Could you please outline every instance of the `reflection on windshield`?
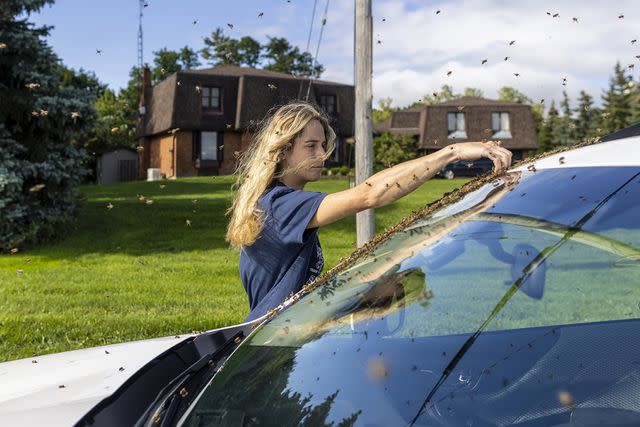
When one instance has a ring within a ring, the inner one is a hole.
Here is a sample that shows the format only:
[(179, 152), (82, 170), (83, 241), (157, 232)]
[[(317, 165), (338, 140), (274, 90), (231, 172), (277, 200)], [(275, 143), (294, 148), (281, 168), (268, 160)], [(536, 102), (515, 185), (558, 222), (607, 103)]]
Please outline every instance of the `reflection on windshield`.
[[(454, 204), (417, 221), (387, 239), (367, 255), (256, 329), (207, 387), (185, 422), (193, 426), (212, 418), (211, 425), (305, 424), (314, 425), (499, 425), (566, 425), (569, 415), (588, 418), (587, 408), (607, 408), (612, 420), (627, 420), (640, 426), (640, 324), (640, 223), (640, 169), (632, 168), (583, 168), (517, 172), (485, 185)], [(281, 418), (271, 418), (276, 410)]]

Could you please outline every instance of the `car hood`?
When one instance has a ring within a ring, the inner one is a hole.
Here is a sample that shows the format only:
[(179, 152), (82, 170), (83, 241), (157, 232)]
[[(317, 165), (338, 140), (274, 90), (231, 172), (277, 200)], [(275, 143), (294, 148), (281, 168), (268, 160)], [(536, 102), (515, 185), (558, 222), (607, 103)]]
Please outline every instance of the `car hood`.
[(0, 363), (0, 425), (44, 425), (53, 426), (60, 425), (69, 426), (76, 422), (96, 404), (113, 393), (132, 375), (151, 360), (170, 348), (195, 335), (187, 334), (84, 349)]

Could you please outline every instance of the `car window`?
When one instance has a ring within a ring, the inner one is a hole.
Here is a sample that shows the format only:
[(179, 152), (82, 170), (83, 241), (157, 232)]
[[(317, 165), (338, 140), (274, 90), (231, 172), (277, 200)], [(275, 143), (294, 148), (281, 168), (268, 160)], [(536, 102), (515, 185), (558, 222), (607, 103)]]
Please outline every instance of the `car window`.
[[(400, 230), (359, 260), (256, 329), (209, 384), (184, 420), (186, 425), (270, 425), (283, 424), (336, 425), (403, 425), (415, 421), (417, 425), (506, 425), (533, 419), (541, 425), (566, 425), (569, 409), (603, 407), (612, 419), (639, 422), (640, 408), (634, 391), (640, 389), (640, 185), (639, 167), (599, 167), (513, 172), (466, 195), (461, 200)], [(581, 411), (579, 416), (589, 418), (588, 411)]]

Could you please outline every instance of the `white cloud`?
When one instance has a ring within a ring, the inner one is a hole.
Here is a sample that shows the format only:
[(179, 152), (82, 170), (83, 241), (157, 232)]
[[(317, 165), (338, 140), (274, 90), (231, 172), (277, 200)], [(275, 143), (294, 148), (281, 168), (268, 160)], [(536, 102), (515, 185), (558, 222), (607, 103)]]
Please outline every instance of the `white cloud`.
[[(458, 93), (466, 87), (478, 87), (489, 97), (496, 97), (498, 88), (511, 85), (534, 99), (560, 100), (564, 88), (574, 102), (580, 90), (587, 90), (599, 103), (601, 91), (606, 88), (616, 60), (624, 66), (633, 63), (640, 69), (640, 61), (634, 57), (640, 53), (640, 43), (633, 45), (629, 41), (640, 37), (640, 3), (632, 0), (618, 1), (612, 9), (612, 3), (599, 1), (567, 1), (507, 2), (503, 0), (468, 0), (450, 1), (437, 5), (395, 0), (374, 1), (373, 20), (373, 86), (374, 106), (380, 98), (392, 97), (395, 105), (407, 105), (427, 93), (439, 90), (443, 84), (451, 84)], [(319, 60), (328, 68), (322, 78), (353, 83), (353, 1), (337, 2), (328, 22)], [(561, 15), (557, 19), (547, 15), (547, 11)], [(447, 69), (454, 71), (450, 77), (445, 76)], [(567, 77), (567, 86), (562, 85), (562, 77)], [(638, 70), (634, 69), (632, 74), (637, 78)], [(482, 59), (487, 59), (487, 64), (481, 65)]]

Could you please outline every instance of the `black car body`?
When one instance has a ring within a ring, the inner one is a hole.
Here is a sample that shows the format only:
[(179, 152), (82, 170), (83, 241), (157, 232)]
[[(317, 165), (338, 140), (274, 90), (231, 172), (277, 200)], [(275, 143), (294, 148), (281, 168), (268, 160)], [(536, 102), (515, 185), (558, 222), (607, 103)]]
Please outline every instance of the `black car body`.
[(481, 158), (474, 161), (462, 161), (452, 162), (439, 171), (436, 175), (443, 178), (450, 179), (457, 177), (472, 177), (479, 176), (492, 171), (493, 167), (493, 162), (487, 158)]

